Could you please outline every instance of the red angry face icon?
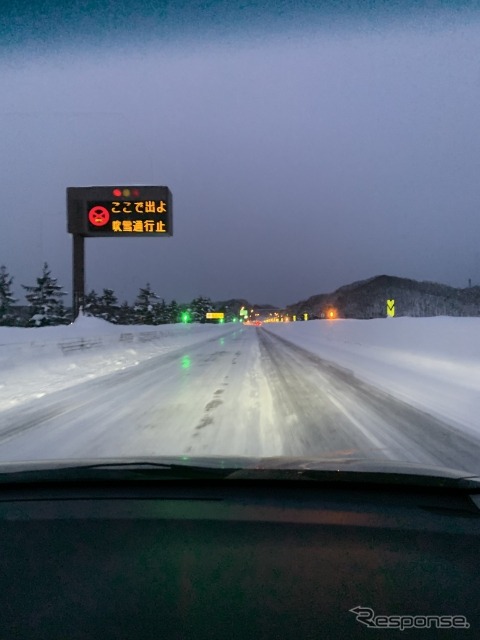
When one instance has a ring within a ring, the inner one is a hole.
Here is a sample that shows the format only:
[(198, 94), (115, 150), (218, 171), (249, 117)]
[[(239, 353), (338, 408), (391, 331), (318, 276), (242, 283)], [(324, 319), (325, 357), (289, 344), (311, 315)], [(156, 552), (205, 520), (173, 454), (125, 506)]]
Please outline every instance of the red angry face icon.
[(88, 216), (90, 223), (96, 226), (103, 226), (108, 223), (110, 216), (109, 211), (105, 207), (101, 206), (95, 206), (90, 209)]

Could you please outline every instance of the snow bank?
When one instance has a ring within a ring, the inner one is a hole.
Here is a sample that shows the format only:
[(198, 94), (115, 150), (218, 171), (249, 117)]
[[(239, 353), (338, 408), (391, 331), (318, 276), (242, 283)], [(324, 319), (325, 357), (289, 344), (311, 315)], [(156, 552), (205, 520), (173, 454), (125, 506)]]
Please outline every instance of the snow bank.
[(32, 328), (20, 328), (0, 327), (0, 410), (13, 406), (30, 399), (44, 396), (48, 393), (74, 385), (86, 379), (91, 379), (138, 364), (144, 360), (204, 341), (210, 337), (220, 336), (231, 330), (227, 325), (200, 324), (150, 325), (115, 325), (101, 319), (81, 316), (72, 324), (63, 326)]
[(427, 412), (465, 429), (480, 433), (480, 318), (437, 317), (431, 318), (410, 318), (402, 317), (368, 320), (321, 320), (305, 322), (268, 324), (264, 325), (266, 329), (323, 358), (336, 363), (354, 372), (358, 377)]

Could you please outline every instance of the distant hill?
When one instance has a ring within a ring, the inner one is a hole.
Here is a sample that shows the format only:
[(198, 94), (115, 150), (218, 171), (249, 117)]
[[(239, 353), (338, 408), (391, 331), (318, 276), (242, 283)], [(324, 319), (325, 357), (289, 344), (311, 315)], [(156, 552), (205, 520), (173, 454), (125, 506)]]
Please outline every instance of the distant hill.
[(242, 307), (250, 309), (273, 309), (271, 310), (278, 308), (271, 305), (254, 304), (244, 299), (232, 299), (225, 301), (218, 301), (214, 302), (215, 309), (221, 309), (225, 308), (237, 315)]
[(237, 308), (238, 306), (239, 310), (242, 306), (250, 306), (250, 302), (244, 299), (232, 299), (224, 301), (216, 301), (213, 303), (216, 308), (222, 307)]
[(276, 310), (280, 308), (278, 307), (267, 304), (254, 304), (252, 308), (260, 310)]
[(326, 316), (330, 308), (334, 308), (337, 317), (367, 319), (386, 316), (386, 303), (389, 298), (395, 300), (395, 316), (421, 317), (442, 315), (455, 316), (480, 316), (480, 286), (461, 289), (433, 282), (421, 281), (386, 275), (379, 275), (369, 279), (342, 286), (332, 293), (315, 295), (287, 307), (289, 313), (298, 315), (305, 313), (318, 317)]

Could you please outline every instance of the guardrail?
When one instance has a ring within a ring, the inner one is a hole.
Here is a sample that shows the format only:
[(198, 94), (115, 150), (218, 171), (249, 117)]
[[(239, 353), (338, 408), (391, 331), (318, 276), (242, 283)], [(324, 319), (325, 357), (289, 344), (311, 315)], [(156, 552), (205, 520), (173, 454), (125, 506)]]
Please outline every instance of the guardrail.
[[(60, 348), (64, 354), (76, 351), (88, 349), (101, 346), (105, 343), (101, 336), (94, 338), (78, 338), (68, 341), (59, 343)], [(155, 330), (154, 331), (140, 332), (136, 333), (132, 332), (123, 333), (113, 341), (116, 342), (131, 343), (135, 341), (142, 343), (149, 342), (165, 335), (163, 331)], [(112, 340), (110, 336), (108, 336), (107, 342), (112, 342)]]
[(14, 357), (14, 352), (28, 353), (30, 355), (42, 355), (53, 349), (56, 350), (60, 349), (63, 355), (78, 351), (82, 351), (104, 346), (112, 346), (119, 343), (145, 343), (160, 339), (167, 339), (176, 335), (164, 329), (154, 329), (150, 331), (129, 331), (121, 333), (115, 333), (88, 337), (78, 337), (67, 340), (60, 341), (54, 340), (36, 341), (8, 342), (10, 343), (0, 344), (0, 356)]
[(79, 350), (88, 349), (102, 345), (102, 340), (99, 338), (94, 338), (88, 339), (81, 338), (62, 343), (58, 343), (63, 353), (68, 353)]
[(141, 332), (137, 333), (139, 342), (146, 342), (151, 341), (158, 337), (162, 335), (162, 331), (152, 331), (150, 332)]

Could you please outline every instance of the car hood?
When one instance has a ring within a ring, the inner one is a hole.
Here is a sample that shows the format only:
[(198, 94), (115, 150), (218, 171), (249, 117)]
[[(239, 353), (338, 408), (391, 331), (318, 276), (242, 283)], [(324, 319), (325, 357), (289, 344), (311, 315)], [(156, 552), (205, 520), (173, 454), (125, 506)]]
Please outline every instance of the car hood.
[(261, 479), (286, 480), (312, 480), (334, 482), (348, 481), (388, 484), (413, 484), (445, 486), (461, 486), (480, 489), (480, 477), (468, 470), (395, 461), (336, 455), (327, 456), (295, 457), (248, 457), (210, 456), (206, 457), (176, 456), (145, 456), (9, 462), (0, 462), (0, 482), (8, 482), (14, 478), (30, 479), (56, 478), (75, 479), (74, 473), (88, 473), (90, 478), (115, 472), (117, 480), (121, 475), (135, 474), (144, 478), (157, 479), (167, 477), (169, 470), (175, 470), (177, 479), (184, 469), (186, 478), (192, 478), (193, 471), (200, 478), (203, 471), (215, 478), (257, 480)]

